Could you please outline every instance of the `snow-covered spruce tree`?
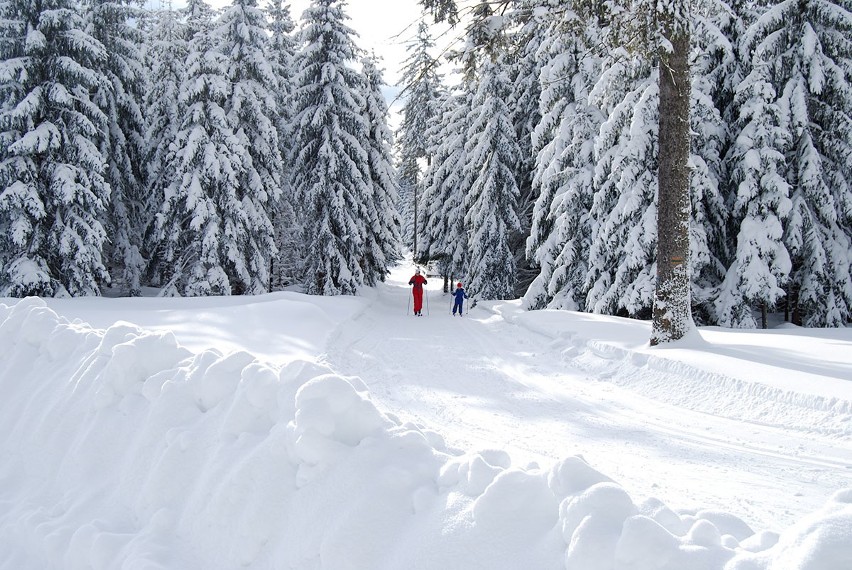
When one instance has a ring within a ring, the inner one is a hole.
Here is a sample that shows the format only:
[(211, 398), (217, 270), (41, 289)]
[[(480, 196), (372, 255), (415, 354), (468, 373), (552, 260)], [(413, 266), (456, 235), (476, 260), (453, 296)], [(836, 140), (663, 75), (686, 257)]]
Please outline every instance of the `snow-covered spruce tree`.
[[(188, 49), (185, 26), (179, 22), (180, 13), (172, 10), (162, 10), (153, 15), (154, 24), (148, 37), (147, 54), (148, 67), (150, 71), (148, 92), (145, 99), (145, 115), (147, 123), (146, 154), (146, 212), (155, 213), (159, 211), (164, 202), (166, 189), (174, 183), (177, 172), (170, 168), (170, 147), (176, 139), (185, 111), (179, 94), (184, 80)], [(148, 253), (148, 279), (153, 286), (160, 286), (164, 271), (163, 261), (154, 232), (155, 228), (151, 219), (145, 233), (146, 249)]]
[(182, 17), (185, 24), (185, 40), (190, 43), (199, 33), (206, 34), (211, 31), (216, 12), (205, 0), (188, 0), (185, 7), (181, 11)]
[(244, 285), (243, 292), (254, 294), (268, 291), (270, 287), (269, 273), (271, 260), (277, 255), (271, 216), (282, 196), (281, 158), (277, 128), (278, 112), (275, 97), (279, 84), (267, 53), (268, 34), (265, 14), (257, 5), (256, 0), (234, 0), (233, 4), (222, 12), (213, 34), (214, 47), (225, 57), (225, 77), (232, 87), (224, 108), (230, 129), (245, 152), (242, 158), (242, 168), (236, 173), (241, 211), (241, 222), (244, 227), (246, 241), (242, 242), (241, 261), (247, 268), (249, 279)]
[(441, 274), (453, 279), (466, 278), (469, 261), (468, 236), (465, 221), (465, 202), (471, 183), (470, 176), (465, 167), (466, 163), (465, 143), (471, 118), (471, 97), (465, 90), (454, 94), (447, 94), (441, 98), (439, 118), (426, 132), (426, 137), (429, 142), (429, 151), (433, 159), (424, 174), (423, 189), (422, 230), (423, 256), (436, 261)]
[(348, 20), (342, 0), (314, 0), (303, 16), (303, 26), (300, 33), (301, 47), (296, 60), (296, 78), (292, 104), (295, 112), (294, 153), (292, 180), (304, 229), (302, 278), (306, 293), (327, 295), (354, 294), (365, 281), (361, 265), (365, 255), (364, 245), (365, 225), (370, 221), (366, 214), (372, 195), (368, 157), (364, 144), (369, 133), (364, 114), (364, 87), (361, 75), (350, 66), (358, 56), (353, 37), (355, 32), (344, 23)]
[(586, 309), (584, 285), (588, 271), (588, 256), (591, 245), (591, 219), (589, 215), (594, 188), (594, 142), (604, 118), (600, 110), (589, 103), (590, 90), (600, 77), (600, 59), (589, 46), (598, 44), (600, 29), (595, 18), (581, 19), (573, 11), (559, 11), (549, 27), (547, 37), (538, 53), (542, 59), (540, 111), (542, 117), (533, 134), (536, 168), (533, 183), (538, 197), (534, 207), (531, 230), (527, 242), (527, 254), (539, 266), (539, 273), (526, 291), (522, 304), (528, 309), (555, 308), (574, 310)]
[[(244, 190), (241, 186), (248, 153), (232, 129), (227, 112), (231, 98), (232, 85), (226, 74), (226, 56), (212, 46), (210, 34), (200, 31), (193, 38), (187, 63), (187, 75), (181, 89), (181, 104), (185, 110), (167, 167), (175, 173), (172, 182), (165, 190), (165, 200), (156, 218), (156, 236), (165, 267), (170, 268), (163, 294), (194, 296), (217, 295), (257, 291), (266, 281), (265, 271), (259, 275), (252, 272), (257, 254), (253, 251), (252, 230), (246, 226), (253, 213), (247, 213), (243, 202)], [(254, 207), (250, 198), (245, 205)]]
[(792, 261), (788, 301), (794, 308), (794, 320), (808, 326), (844, 326), (852, 316), (852, 189), (849, 184), (852, 160), (852, 92), (850, 64), (852, 53), (852, 8), (848, 1), (806, 0), (784, 0), (772, 5), (748, 30), (741, 49), (743, 54), (753, 54), (752, 67), (767, 66), (771, 69), (770, 83), (776, 95), (781, 115), (780, 127), (792, 136), (786, 149), (784, 176), (790, 187), (791, 210), (784, 227), (784, 241)]
[[(716, 303), (718, 325), (739, 328), (755, 328), (757, 324), (752, 311), (759, 307), (773, 307), (784, 295), (783, 285), (788, 277), (791, 266), (790, 258), (783, 242), (783, 221), (790, 212), (789, 186), (783, 177), (784, 151), (789, 141), (789, 134), (780, 128), (781, 117), (774, 90), (769, 82), (771, 71), (768, 66), (757, 66), (739, 86), (735, 102), (741, 116), (733, 128), (739, 134), (727, 157), (732, 179), (737, 185), (737, 194), (732, 209), (732, 216), (737, 220), (737, 229), (735, 259), (730, 266)], [(766, 327), (765, 317), (761, 326)]]
[[(419, 209), (422, 205), (422, 170), (430, 165), (431, 159), (427, 149), (427, 142), (424, 134), (434, 122), (438, 114), (438, 103), (443, 89), (441, 78), (437, 71), (438, 64), (431, 53), (434, 49), (434, 44), (425, 21), (421, 21), (418, 27), (417, 35), (407, 45), (408, 56), (403, 65), (400, 81), (404, 95), (404, 101), (401, 113), (401, 122), (396, 134), (396, 141), (398, 152), (404, 167), (399, 170), (400, 184), (411, 190), (405, 197), (411, 201), (404, 203), (404, 210), (411, 214), (405, 225), (411, 229), (405, 233), (405, 241), (411, 246), (415, 259), (424, 262), (430, 260), (420, 254), (422, 250), (414, 246), (417, 242)], [(426, 163), (421, 166), (419, 162)]]
[(98, 147), (99, 136), (107, 126), (106, 118), (88, 95), (107, 81), (98, 71), (99, 63), (107, 57), (103, 45), (85, 31), (85, 23), (75, 3), (64, 0), (33, 2), (26, 0), (9, 0), (0, 3), (0, 25), (2, 32), (0, 43), (0, 296), (26, 296), (99, 295), (101, 284), (108, 282), (109, 276), (103, 262), (103, 245), (107, 236), (101, 222), (109, 201), (109, 187), (104, 178), (104, 159)]
[(538, 188), (533, 183), (536, 154), (533, 148), (533, 134), (541, 119), (539, 103), (542, 88), (540, 78), (544, 58), (538, 57), (538, 52), (547, 37), (549, 21), (553, 19), (548, 3), (541, 0), (519, 0), (507, 14), (508, 28), (514, 31), (510, 34), (506, 65), (511, 81), (511, 87), (507, 101), (519, 148), (518, 158), (515, 168), (515, 177), (519, 191), (518, 203), (519, 231), (510, 236), (510, 244), (517, 269), (516, 296), (522, 296), (538, 272), (534, 263), (530, 263), (526, 255), (526, 240), (529, 235)]
[(107, 160), (105, 176), (111, 190), (110, 202), (105, 221), (109, 237), (104, 248), (108, 265), (114, 284), (118, 284), (123, 293), (133, 296), (141, 296), (141, 279), (146, 262), (143, 256), (143, 234), (150, 220), (144, 182), (145, 170), (144, 161), (146, 128), (143, 109), (148, 80), (140, 48), (144, 39), (138, 27), (128, 22), (139, 17), (139, 9), (124, 0), (84, 0), (88, 32), (103, 45), (107, 56), (96, 64), (99, 73), (106, 78), (106, 83), (98, 86), (91, 94), (92, 99), (106, 117), (107, 123), (99, 142), (101, 152)]
[(367, 148), (372, 195), (372, 202), (366, 203), (368, 220), (364, 237), (365, 255), (362, 265), (366, 284), (375, 285), (377, 281), (384, 281), (390, 267), (401, 259), (400, 244), (400, 219), (397, 206), (399, 200), (397, 182), (393, 166), (392, 149), (392, 134), (387, 125), (388, 109), (381, 89), (384, 84), (381, 73), (373, 58), (365, 58), (363, 62), (363, 71), (365, 83), (365, 114), (369, 128)]
[(732, 92), (731, 83), (739, 77), (740, 70), (731, 41), (727, 34), (739, 27), (732, 23), (737, 17), (724, 2), (703, 2), (693, 11), (694, 21), (690, 59), (691, 86), (690, 115), (691, 172), (690, 179), (690, 196), (691, 204), (689, 274), (693, 318), (700, 324), (716, 324), (715, 300), (731, 257), (728, 234), (729, 213), (725, 195), (728, 187), (728, 176), (724, 156), (730, 145), (730, 132), (722, 116), (730, 112)]
[(292, 155), (292, 115), (289, 103), (293, 86), (293, 61), (296, 53), (295, 26), (291, 16), (289, 4), (278, 0), (271, 0), (266, 10), (268, 16), (270, 36), (268, 50), (270, 62), (277, 84), (274, 93), (277, 108), (276, 127), (278, 131), (279, 149), (282, 158), (281, 171), (282, 197), (278, 202), (278, 206), (271, 213), (278, 255), (273, 259), (271, 273), (272, 289), (276, 290), (291, 283), (296, 279), (299, 264), (298, 255), (301, 238), (301, 230), (297, 223), (292, 201), (292, 193), (289, 182), (289, 166)]
[(617, 51), (611, 55), (612, 61), (594, 89), (592, 100), (603, 109), (609, 108), (606, 98), (621, 93), (625, 94), (610, 111), (596, 141), (595, 193), (590, 214), (594, 224), (589, 259), (587, 309), (593, 312), (605, 314), (620, 314), (637, 318), (650, 318), (655, 280), (657, 161), (658, 82), (648, 58)]
[(497, 62), (486, 61), (481, 65), (478, 89), (472, 101), (473, 118), (468, 133), (466, 170), (470, 173), (471, 185), (465, 200), (465, 226), (471, 229), (468, 244), (470, 249), (469, 288), (472, 294), (482, 299), (504, 299), (515, 298), (516, 265), (509, 241), (512, 233), (521, 230), (517, 212), (518, 191), (514, 169), (519, 151), (509, 109), (505, 102), (508, 91), (508, 78)]

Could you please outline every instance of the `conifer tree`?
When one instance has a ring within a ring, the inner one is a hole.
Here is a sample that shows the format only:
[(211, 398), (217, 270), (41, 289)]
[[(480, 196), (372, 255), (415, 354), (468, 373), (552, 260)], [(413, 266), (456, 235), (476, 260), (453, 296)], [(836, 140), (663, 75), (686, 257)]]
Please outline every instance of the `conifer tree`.
[(431, 54), (434, 44), (425, 22), (420, 21), (416, 37), (407, 46), (408, 56), (404, 63), (400, 80), (405, 98), (401, 113), (401, 123), (397, 132), (398, 153), (403, 159), (402, 167), (399, 171), (400, 184), (411, 190), (407, 196), (411, 200), (405, 204), (405, 210), (411, 214), (405, 224), (411, 228), (405, 235), (411, 246), (415, 259), (425, 259), (416, 246), (419, 229), (418, 224), (419, 210), (424, 204), (422, 200), (422, 171), (424, 167), (418, 163), (423, 162), (427, 167), (431, 162), (431, 157), (428, 152), (426, 139), (423, 135), (436, 119), (438, 112), (437, 106), (442, 90), (442, 80), (437, 71), (437, 63)]
[(185, 40), (189, 42), (193, 41), (198, 34), (206, 34), (210, 32), (217, 12), (204, 0), (187, 0), (186, 5), (182, 10), (182, 13), (185, 25)]
[(468, 242), (470, 250), (469, 291), (483, 299), (502, 299), (515, 298), (516, 267), (509, 240), (512, 233), (521, 230), (517, 212), (518, 191), (514, 169), (519, 152), (514, 129), (505, 99), (508, 91), (508, 79), (496, 63), (487, 61), (481, 65), (479, 85), (472, 104), (474, 115), (468, 134), (466, 165), (471, 181), (470, 190), (465, 200), (465, 224), (471, 231)]
[(149, 219), (144, 188), (144, 161), (146, 128), (142, 110), (148, 81), (140, 50), (143, 38), (138, 26), (131, 25), (130, 20), (139, 18), (139, 10), (124, 0), (85, 0), (89, 32), (105, 47), (106, 57), (96, 64), (106, 81), (92, 92), (92, 99), (105, 115), (107, 123), (99, 142), (102, 154), (107, 160), (105, 176), (111, 190), (110, 202), (105, 221), (109, 236), (105, 249), (114, 281), (120, 283), (124, 293), (134, 296), (141, 295), (141, 278), (146, 262), (143, 256), (143, 235)]
[(364, 116), (364, 85), (360, 74), (350, 66), (359, 53), (353, 41), (354, 31), (345, 24), (347, 18), (341, 0), (315, 0), (303, 15), (303, 26), (300, 34), (301, 46), (296, 63), (296, 87), (293, 94), (293, 106), (295, 111), (294, 154), (292, 181), (304, 226), (302, 279), (306, 293), (323, 295), (354, 294), (365, 280), (361, 264), (365, 254), (364, 236), (369, 218), (365, 216), (372, 194), (368, 155), (363, 145), (369, 133)]
[(107, 128), (107, 118), (88, 96), (106, 83), (97, 65), (107, 57), (104, 46), (85, 31), (85, 23), (75, 3), (64, 0), (33, 2), (26, 0), (9, 0), (0, 4), (0, 25), (3, 39), (0, 43), (0, 295), (11, 296), (99, 295), (101, 284), (108, 283), (109, 277), (103, 261), (103, 246), (107, 236), (101, 221), (108, 207), (109, 187), (104, 178), (104, 159), (98, 146), (100, 134)]
[(282, 189), (282, 195), (271, 215), (278, 255), (273, 259), (271, 275), (273, 289), (278, 289), (294, 281), (298, 272), (298, 255), (301, 232), (297, 222), (293, 202), (293, 194), (290, 185), (290, 162), (292, 158), (292, 112), (289, 104), (293, 85), (294, 71), (293, 66), (296, 50), (296, 41), (294, 35), (295, 24), (292, 19), (289, 5), (281, 0), (271, 0), (267, 8), (270, 35), (268, 51), (273, 74), (277, 81), (274, 93), (277, 111), (276, 126), (278, 133), (279, 149), (282, 159), (280, 177)]
[(728, 172), (724, 157), (731, 144), (730, 131), (723, 118), (731, 112), (732, 82), (740, 76), (740, 66), (731, 42), (740, 28), (736, 23), (738, 16), (726, 4), (719, 2), (704, 2), (694, 13), (692, 48), (690, 59), (691, 85), (690, 116), (690, 161), (691, 165), (690, 186), (691, 205), (689, 273), (693, 317), (699, 324), (716, 324), (715, 300), (731, 259), (729, 229)]
[(210, 34), (202, 30), (194, 35), (190, 45), (186, 77), (181, 89), (180, 103), (185, 110), (167, 167), (175, 173), (171, 183), (166, 189), (164, 200), (156, 219), (156, 240), (168, 272), (164, 293), (190, 296), (229, 295), (233, 293), (256, 292), (265, 280), (263, 269), (255, 266), (256, 256), (247, 222), (256, 212), (246, 212), (245, 207), (255, 207), (250, 199), (244, 204), (242, 182), (248, 152), (232, 130), (228, 115), (232, 86), (226, 74), (226, 56), (215, 49)]
[(363, 71), (365, 83), (365, 114), (369, 128), (367, 147), (372, 196), (372, 202), (367, 203), (369, 218), (366, 229), (365, 240), (365, 258), (363, 263), (365, 282), (369, 285), (375, 285), (377, 281), (384, 281), (391, 265), (402, 258), (399, 250), (400, 238), (400, 220), (397, 208), (398, 198), (397, 178), (394, 171), (392, 153), (392, 134), (387, 124), (388, 108), (381, 90), (384, 83), (381, 73), (373, 58), (365, 58), (363, 62)]
[(467, 156), (465, 148), (471, 117), (471, 98), (466, 92), (447, 94), (441, 98), (439, 120), (425, 132), (429, 144), (429, 152), (433, 158), (424, 175), (422, 221), (420, 225), (422, 229), (423, 256), (437, 261), (441, 274), (447, 277), (466, 278), (469, 261), (468, 236), (465, 218), (466, 197), (471, 186), (470, 172), (466, 168)]
[(758, 307), (773, 307), (785, 294), (783, 287), (788, 277), (791, 266), (790, 258), (783, 241), (783, 223), (790, 211), (789, 186), (783, 177), (784, 150), (789, 142), (789, 135), (780, 128), (781, 114), (775, 102), (776, 95), (769, 81), (770, 70), (765, 66), (757, 66), (739, 86), (736, 103), (740, 111), (740, 118), (736, 126), (738, 137), (728, 156), (733, 181), (737, 182), (737, 193), (732, 213), (737, 221), (736, 251), (734, 260), (728, 270), (716, 304), (718, 325), (739, 328), (755, 328), (757, 324), (752, 311)]
[[(603, 65), (607, 70), (594, 89), (593, 100), (609, 114), (596, 141), (595, 195), (590, 214), (594, 223), (589, 260), (587, 309), (591, 311), (606, 314), (621, 314), (648, 319), (652, 307), (655, 277), (657, 166), (656, 132), (659, 100), (659, 92), (656, 75), (647, 58), (617, 52), (612, 55), (612, 65)], [(617, 102), (609, 111), (608, 99)]]
[[(166, 189), (173, 184), (176, 173), (170, 166), (171, 145), (175, 142), (185, 111), (180, 94), (186, 71), (185, 66), (188, 54), (188, 47), (186, 26), (179, 21), (179, 13), (172, 10), (162, 10), (153, 15), (154, 26), (149, 35), (147, 58), (150, 71), (149, 88), (145, 101), (147, 125), (146, 148), (146, 202), (145, 209), (149, 216), (159, 211), (164, 202)], [(145, 233), (146, 249), (148, 253), (148, 277), (152, 285), (161, 286), (160, 279), (164, 273), (163, 260), (154, 235), (154, 220), (149, 220)]]
[(780, 127), (792, 136), (785, 153), (784, 177), (790, 186), (791, 209), (784, 228), (784, 242), (792, 260), (789, 299), (805, 326), (844, 326), (852, 314), (852, 193), (848, 182), (852, 152), (852, 86), (850, 82), (849, 62), (852, 57), (852, 18), (848, 2), (819, 0), (782, 0), (771, 6), (748, 30), (741, 48), (743, 54), (753, 54), (752, 67), (767, 66), (773, 71), (769, 81), (775, 93), (781, 121)]
[(414, 211), (417, 210), (422, 221), (423, 207), (415, 208), (420, 203), (424, 203), (426, 190), (421, 179), (421, 168), (416, 158), (398, 153), (396, 167), (397, 184), (399, 191), (399, 208), (401, 219), (401, 242), (414, 253), (416, 250), (418, 260), (428, 259), (428, 245), (420, 238), (425, 233), (421, 222), (417, 221), (418, 234), (414, 230), (415, 226)]
[(508, 103), (519, 149), (518, 158), (515, 168), (515, 177), (519, 191), (518, 203), (519, 231), (510, 236), (510, 243), (518, 273), (516, 295), (523, 295), (538, 271), (528, 262), (526, 254), (526, 239), (530, 234), (534, 206), (537, 200), (538, 187), (533, 184), (536, 154), (533, 148), (533, 134), (541, 119), (539, 103), (542, 89), (540, 77), (545, 59), (538, 55), (543, 43), (547, 42), (548, 23), (552, 18), (549, 7), (540, 0), (520, 0), (508, 14), (509, 27), (516, 30), (510, 34), (506, 65), (511, 81)]
[(692, 3), (687, 0), (657, 0), (649, 3), (654, 40), (653, 44), (657, 52), (659, 101), (658, 113), (658, 159), (656, 276), (652, 320), (651, 346), (680, 340), (694, 328), (691, 304), (690, 285), (691, 257), (689, 226), (692, 218), (691, 209), (689, 157), (690, 153), (690, 111), (691, 95), (689, 59), (691, 43), (691, 17)]
[(240, 263), (244, 263), (249, 279), (243, 284), (244, 292), (253, 294), (268, 291), (270, 287), (269, 272), (271, 259), (277, 255), (271, 216), (281, 198), (281, 167), (282, 163), (277, 126), (278, 112), (275, 96), (279, 83), (267, 53), (268, 36), (265, 15), (254, 0), (237, 0), (221, 14), (213, 36), (215, 47), (225, 58), (224, 75), (231, 87), (224, 108), (230, 130), (245, 153), (241, 160), (241, 167), (236, 173), (241, 214)]
[(600, 76), (600, 59), (588, 46), (596, 44), (599, 29), (594, 20), (583, 22), (584, 35), (577, 34), (579, 20), (573, 12), (561, 11), (550, 25), (546, 40), (539, 51), (546, 60), (542, 65), (540, 102), (542, 118), (533, 132), (533, 147), (536, 151), (536, 167), (533, 182), (537, 196), (530, 234), (527, 240), (527, 254), (540, 269), (524, 296), (524, 306), (532, 310), (549, 307), (583, 311), (586, 306), (584, 285), (588, 271), (588, 257), (592, 231), (590, 212), (594, 187), (594, 141), (604, 120), (601, 111), (589, 102), (590, 91)]

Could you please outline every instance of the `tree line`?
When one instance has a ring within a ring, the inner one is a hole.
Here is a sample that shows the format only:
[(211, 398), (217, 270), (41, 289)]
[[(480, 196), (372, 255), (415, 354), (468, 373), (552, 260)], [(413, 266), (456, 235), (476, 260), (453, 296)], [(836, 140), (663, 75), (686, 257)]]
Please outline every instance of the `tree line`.
[(297, 32), (288, 6), (277, 0), (260, 9), (255, 0), (238, 0), (218, 12), (198, 0), (179, 10), (144, 11), (123, 0), (2, 0), (0, 9), (0, 294), (6, 296), (58, 296), (97, 295), (110, 286), (127, 295), (140, 295), (144, 286), (160, 287), (165, 295), (258, 294), (295, 282), (314, 294), (346, 294), (384, 279), (390, 266), (400, 258), (398, 202), (380, 68), (356, 46), (341, 5), (335, 0), (316, 0), (304, 14)]
[[(198, 0), (179, 10), (145, 11), (128, 2), (0, 0), (0, 295), (97, 295), (109, 287), (136, 296), (148, 285), (174, 295), (256, 294), (299, 283), (308, 294), (349, 294), (383, 280), (405, 245), (447, 277), (465, 278), (468, 291), (484, 299), (521, 297), (527, 309), (559, 308), (651, 319), (654, 309), (659, 247), (672, 241), (657, 224), (660, 203), (660, 165), (672, 155), (663, 149), (661, 86), (673, 69), (664, 58), (671, 43), (660, 30), (659, 15), (684, 4), (667, 0), (510, 0), (473, 2), (467, 14), (451, 0), (421, 1), (435, 15), (462, 23), (462, 41), (438, 57), (426, 17), (411, 40), (404, 70), (401, 124), (394, 137), (389, 129), (379, 64), (358, 49), (341, 0), (314, 0), (297, 29), (285, 1), (238, 0), (218, 12)], [(688, 254), (669, 253), (666, 261), (686, 276), (691, 317), (702, 324), (742, 327), (764, 326), (767, 311), (785, 310), (790, 320), (810, 326), (844, 326), (852, 313), (852, 4), (848, 0), (716, 0), (695, 4), (679, 19), (688, 30), (688, 202), (673, 209), (687, 221), (672, 228), (688, 235)], [(446, 61), (455, 71), (445, 76), (438, 71)]]
[[(413, 80), (406, 113), (422, 117), (410, 124), (429, 125), (424, 148), (409, 145), (404, 131), (401, 156), (422, 154), (431, 158), (421, 170), (403, 170), (403, 192), (417, 191), (422, 205), (411, 225), (417, 227), (418, 256), (436, 262), (447, 275), (465, 275), (486, 298), (522, 297), (527, 309), (558, 308), (650, 319), (654, 311), (660, 247), (670, 247), (672, 224), (656, 225), (662, 208), (679, 210), (689, 243), (688, 255), (668, 254), (668, 262), (685, 270), (691, 314), (698, 323), (748, 328), (766, 325), (767, 311), (786, 311), (788, 320), (809, 326), (844, 326), (852, 316), (852, 13), (847, 0), (743, 0), (694, 3), (674, 0), (616, 0), (609, 2), (526, 0), (481, 1), (463, 11), (451, 0), (423, 0), (432, 12), (464, 24), (464, 45), (450, 55), (462, 79), (448, 87), (423, 55), (410, 61)], [(680, 51), (664, 34), (659, 20), (666, 11), (680, 12), (688, 32), (684, 58), (688, 73), (687, 151), (684, 202), (661, 201), (661, 165), (672, 156), (663, 149), (663, 125), (676, 111), (662, 102), (661, 84), (675, 73), (664, 55)], [(416, 48), (426, 54), (435, 48), (425, 34)]]

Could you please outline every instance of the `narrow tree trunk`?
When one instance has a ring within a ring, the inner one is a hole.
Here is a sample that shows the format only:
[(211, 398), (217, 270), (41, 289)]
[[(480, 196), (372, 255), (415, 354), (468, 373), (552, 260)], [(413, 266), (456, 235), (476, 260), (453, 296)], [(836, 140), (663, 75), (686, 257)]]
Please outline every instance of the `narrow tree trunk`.
[(659, 142), (657, 279), (654, 305), (651, 344), (655, 345), (680, 339), (694, 326), (691, 312), (689, 263), (689, 223), (691, 215), (688, 160), (690, 147), (689, 128), (690, 83), (688, 58), (690, 43), (686, 2), (668, 2), (667, 8), (658, 12), (662, 25), (663, 36), (670, 41), (670, 49), (660, 47), (659, 84), (660, 89), (659, 108)]
[(789, 323), (790, 319), (790, 301), (791, 289), (788, 285), (786, 288), (785, 286), (784, 313), (784, 321)]
[(417, 191), (417, 184), (415, 184), (413, 188), (413, 245), (412, 258), (415, 264), (417, 263), (417, 232), (418, 234), (417, 226), (418, 214)]
[(768, 329), (768, 316), (767, 307), (766, 303), (761, 303), (761, 315), (762, 329)]

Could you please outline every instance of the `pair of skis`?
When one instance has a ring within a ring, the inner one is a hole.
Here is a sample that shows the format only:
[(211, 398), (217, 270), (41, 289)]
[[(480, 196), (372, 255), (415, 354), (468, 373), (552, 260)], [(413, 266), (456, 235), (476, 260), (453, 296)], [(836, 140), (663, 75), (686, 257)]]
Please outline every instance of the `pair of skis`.
[[(427, 316), (429, 316), (429, 297), (424, 286), (424, 296), (426, 303)], [(410, 294), (408, 297), (408, 304), (406, 312), (407, 315), (410, 314), (411, 308), (411, 301), (412, 297)], [(468, 312), (474, 307), (476, 306), (476, 299), (472, 299), (470, 304), (468, 306)], [(452, 303), (449, 311), (454, 317), (455, 315), (452, 311)], [(418, 316), (415, 312), (414, 316)], [(422, 310), (420, 316), (422, 316)], [(463, 316), (461, 313), (459, 316)]]

